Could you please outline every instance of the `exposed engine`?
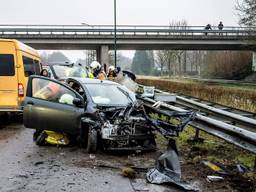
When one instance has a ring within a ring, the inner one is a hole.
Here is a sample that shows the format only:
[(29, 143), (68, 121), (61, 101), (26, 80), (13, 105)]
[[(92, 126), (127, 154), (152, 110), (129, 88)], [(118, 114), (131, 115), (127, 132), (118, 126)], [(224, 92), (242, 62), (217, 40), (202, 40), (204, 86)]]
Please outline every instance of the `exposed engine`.
[[(143, 104), (129, 105), (125, 107), (100, 107), (94, 117), (84, 119), (84, 122), (91, 125), (89, 133), (93, 131), (98, 133), (100, 137), (101, 143), (104, 150), (138, 150), (143, 151), (148, 150), (152, 150), (156, 149), (155, 132), (158, 132), (166, 138), (176, 136), (180, 133), (183, 129), (194, 117), (194, 113), (188, 112), (184, 113), (176, 112), (168, 112), (151, 107), (144, 103)], [(91, 147), (96, 145), (94, 141), (98, 139), (92, 138), (88, 144)], [(172, 123), (170, 118), (175, 118), (174, 124)], [(92, 145), (89, 144), (92, 142)]]
[(112, 111), (108, 109), (104, 114), (101, 113), (102, 118), (104, 118), (104, 122), (101, 127), (101, 135), (103, 142), (103, 146), (105, 150), (115, 150), (119, 149), (124, 150), (151, 150), (155, 149), (155, 145), (156, 145), (153, 132), (152, 126), (144, 116), (143, 111), (141, 107), (128, 106), (124, 109), (116, 109)]

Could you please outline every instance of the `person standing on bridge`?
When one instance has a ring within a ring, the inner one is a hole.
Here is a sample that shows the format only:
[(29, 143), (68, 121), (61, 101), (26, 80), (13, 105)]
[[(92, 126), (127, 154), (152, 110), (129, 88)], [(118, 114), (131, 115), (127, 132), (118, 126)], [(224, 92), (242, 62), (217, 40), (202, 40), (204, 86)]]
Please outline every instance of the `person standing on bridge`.
[[(208, 24), (205, 26), (205, 30), (211, 30), (212, 28), (210, 24)], [(209, 33), (205, 32), (205, 36), (206, 35)]]
[[(224, 26), (222, 22), (221, 20), (218, 26), (218, 29), (221, 30), (223, 30)], [(223, 33), (219, 33), (219, 35), (223, 35)]]
[(221, 20), (218, 26), (218, 29), (221, 30), (225, 27), (224, 26), (222, 22)]

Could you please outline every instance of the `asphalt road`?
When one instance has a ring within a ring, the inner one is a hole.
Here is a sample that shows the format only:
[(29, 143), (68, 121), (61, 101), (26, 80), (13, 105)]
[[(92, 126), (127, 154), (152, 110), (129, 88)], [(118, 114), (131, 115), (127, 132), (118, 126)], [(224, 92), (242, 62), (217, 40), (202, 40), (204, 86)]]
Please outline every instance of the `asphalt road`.
[[(126, 155), (121, 157), (117, 156), (109, 155), (102, 153), (94, 155), (90, 155), (83, 149), (76, 147), (64, 147), (60, 148), (52, 146), (39, 147), (35, 145), (32, 140), (33, 130), (24, 128), (22, 124), (11, 124), (0, 129), (0, 192), (46, 191), (50, 192), (67, 191), (83, 192), (90, 191), (99, 192), (106, 191), (117, 192), (122, 191), (122, 192), (145, 191), (159, 192), (178, 191), (170, 186), (162, 186), (147, 184), (144, 178), (140, 177), (134, 180), (121, 176), (119, 166), (123, 166), (122, 163), (132, 160), (133, 164), (137, 164), (145, 167), (153, 164), (155, 160), (143, 155), (139, 157)], [(116, 166), (118, 168), (106, 168), (106, 165)], [(96, 166), (103, 163), (104, 167)]]

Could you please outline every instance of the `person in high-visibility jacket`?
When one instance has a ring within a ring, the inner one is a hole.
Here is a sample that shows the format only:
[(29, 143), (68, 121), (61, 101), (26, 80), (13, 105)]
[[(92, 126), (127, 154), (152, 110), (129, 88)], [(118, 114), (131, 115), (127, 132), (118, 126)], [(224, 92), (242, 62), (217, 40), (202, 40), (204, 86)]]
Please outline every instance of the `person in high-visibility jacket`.
[(106, 75), (104, 71), (102, 71), (102, 67), (100, 63), (96, 61), (93, 61), (90, 65), (91, 73), (93, 74), (94, 78), (101, 79), (99, 80), (104, 80), (106, 79)]

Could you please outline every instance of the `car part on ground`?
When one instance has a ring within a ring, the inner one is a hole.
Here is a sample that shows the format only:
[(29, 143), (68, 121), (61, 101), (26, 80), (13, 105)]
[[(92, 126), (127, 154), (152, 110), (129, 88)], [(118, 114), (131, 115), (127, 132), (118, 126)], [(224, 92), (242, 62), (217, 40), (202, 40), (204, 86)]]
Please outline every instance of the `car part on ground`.
[(173, 184), (179, 187), (183, 190), (188, 191), (194, 191), (198, 190), (194, 188), (181, 180), (181, 169), (177, 150), (175, 140), (173, 139), (169, 139), (168, 147), (166, 152), (160, 156), (156, 162), (156, 167), (149, 170), (146, 174), (146, 178), (149, 183), (158, 184), (169, 184), (167, 183)]
[(36, 144), (40, 146), (42, 146), (47, 145), (47, 144), (60, 146), (61, 145), (68, 145), (70, 142), (69, 138), (64, 134), (51, 131), (36, 131), (33, 136), (33, 138)]

